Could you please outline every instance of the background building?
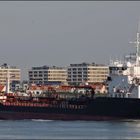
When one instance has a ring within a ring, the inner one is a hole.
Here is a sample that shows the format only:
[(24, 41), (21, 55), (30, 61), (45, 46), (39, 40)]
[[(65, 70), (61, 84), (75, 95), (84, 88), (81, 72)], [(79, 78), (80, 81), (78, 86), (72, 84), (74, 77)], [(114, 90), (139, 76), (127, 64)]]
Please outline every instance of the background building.
[(82, 83), (87, 83), (85, 82), (93, 84), (94, 83), (102, 83), (106, 80), (109, 73), (109, 69), (108, 66), (96, 64), (92, 63), (93, 64), (84, 63), (80, 63), (82, 64), (70, 64), (70, 66), (68, 68), (68, 84), (75, 85)]
[(52, 66), (54, 67), (43, 66), (41, 67), (31, 67), (33, 68), (28, 71), (29, 81), (30, 84), (39, 84), (39, 85), (43, 84), (47, 85), (54, 84), (59, 84), (64, 83), (62, 84), (67, 84), (67, 69), (60, 67)]
[(0, 66), (0, 84), (2, 85), (6, 85), (7, 77), (9, 75), (10, 82), (11, 84), (15, 82), (16, 84), (16, 82), (20, 82), (21, 78), (21, 73), (20, 69), (16, 68), (18, 67), (12, 66), (8, 66), (6, 63)]

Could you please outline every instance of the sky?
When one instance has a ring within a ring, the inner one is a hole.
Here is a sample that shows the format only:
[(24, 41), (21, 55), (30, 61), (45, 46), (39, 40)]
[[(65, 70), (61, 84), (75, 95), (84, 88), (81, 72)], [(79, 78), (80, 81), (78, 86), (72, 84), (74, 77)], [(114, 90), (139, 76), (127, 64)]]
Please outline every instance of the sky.
[(86, 62), (91, 63), (93, 62), (103, 64), (108, 64), (110, 59), (111, 58), (115, 59), (120, 58), (126, 54), (131, 52), (135, 52), (134, 46), (128, 42), (135, 41), (138, 29), (138, 25), (140, 21), (140, 2), (138, 1), (78, 1), (29, 1), (31, 2), (23, 1), (18, 1), (20, 2), (12, 1), (13, 2), (7, 1), (1, 1), (0, 4), (0, 64), (6, 63), (12, 66), (16, 66), (21, 69), (22, 79), (24, 80), (28, 79), (28, 69), (34, 66), (41, 66), (45, 65), (52, 66), (54, 65), (59, 66), (69, 66), (69, 64)]

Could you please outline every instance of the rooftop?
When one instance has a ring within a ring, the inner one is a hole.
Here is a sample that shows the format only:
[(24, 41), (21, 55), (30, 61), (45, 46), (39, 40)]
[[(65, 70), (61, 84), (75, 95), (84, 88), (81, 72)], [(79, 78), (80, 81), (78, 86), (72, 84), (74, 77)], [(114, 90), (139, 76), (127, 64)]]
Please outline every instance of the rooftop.
[(91, 63), (82, 62), (84, 63), (76, 64), (70, 64), (71, 67), (78, 67), (76, 66), (80, 67), (83, 66), (81, 67), (86, 66), (106, 66), (103, 64), (95, 64), (94, 62), (90, 64)]

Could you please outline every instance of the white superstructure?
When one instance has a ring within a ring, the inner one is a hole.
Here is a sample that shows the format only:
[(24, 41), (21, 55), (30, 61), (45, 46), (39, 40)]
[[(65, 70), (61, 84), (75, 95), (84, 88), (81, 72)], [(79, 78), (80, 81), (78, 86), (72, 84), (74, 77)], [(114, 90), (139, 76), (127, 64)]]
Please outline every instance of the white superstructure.
[[(110, 76), (108, 80), (109, 94), (110, 97), (127, 98), (140, 98), (140, 34), (138, 33), (137, 32), (137, 37), (135, 42), (131, 42), (136, 44), (136, 50), (135, 57), (131, 57), (131, 55), (129, 60), (127, 55), (127, 61), (122, 62), (118, 61), (113, 62), (113, 60), (109, 66), (110, 72)], [(132, 60), (133, 58), (133, 62)]]

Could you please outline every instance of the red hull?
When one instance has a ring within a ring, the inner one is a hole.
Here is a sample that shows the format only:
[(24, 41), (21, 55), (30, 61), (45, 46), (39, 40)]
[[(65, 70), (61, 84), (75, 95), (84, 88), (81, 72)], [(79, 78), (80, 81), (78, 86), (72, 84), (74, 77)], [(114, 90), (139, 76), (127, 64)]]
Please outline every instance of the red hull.
[(38, 113), (20, 113), (22, 112), (18, 113), (19, 112), (5, 113), (1, 112), (0, 115), (0, 119), (5, 120), (15, 120), (30, 119), (37, 119), (52, 120), (82, 120), (91, 121), (96, 120), (94, 121), (107, 120), (117, 120), (124, 119), (119, 117), (103, 116), (96, 116), (90, 115), (92, 116), (88, 115), (73, 115), (67, 114), (69, 115), (63, 114), (46, 114), (40, 113), (42, 114)]

